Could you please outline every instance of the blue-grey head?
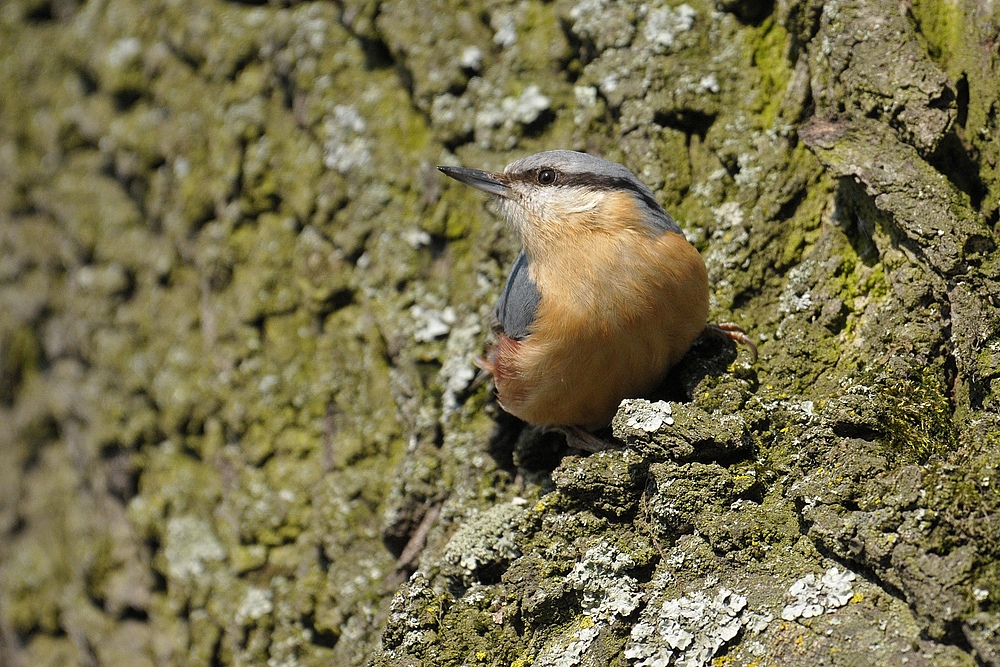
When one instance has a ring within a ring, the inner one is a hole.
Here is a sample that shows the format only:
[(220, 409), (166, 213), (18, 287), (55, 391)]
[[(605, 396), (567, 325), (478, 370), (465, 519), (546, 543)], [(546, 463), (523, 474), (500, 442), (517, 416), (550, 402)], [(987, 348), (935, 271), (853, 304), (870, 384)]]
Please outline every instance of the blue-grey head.
[(651, 190), (623, 165), (584, 153), (566, 150), (553, 150), (534, 154), (511, 163), (500, 173), (453, 167), (437, 167), (445, 174), (475, 188), (497, 196), (500, 210), (519, 234), (527, 247), (533, 238), (583, 233), (589, 230), (605, 230), (627, 228), (633, 231), (638, 230), (653, 236), (668, 232), (680, 233), (680, 228), (656, 200)]

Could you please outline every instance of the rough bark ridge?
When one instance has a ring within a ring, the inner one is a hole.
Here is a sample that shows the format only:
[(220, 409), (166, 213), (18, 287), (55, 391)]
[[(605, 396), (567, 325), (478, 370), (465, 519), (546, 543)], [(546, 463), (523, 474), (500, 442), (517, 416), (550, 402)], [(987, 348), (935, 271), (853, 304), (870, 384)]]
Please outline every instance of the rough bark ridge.
[[(1000, 260), (996, 254), (1000, 183), (1000, 8), (982, 1), (813, 0), (621, 3), (608, 0), (273, 3), (93, 0), (7, 0), (0, 13), (0, 664), (35, 665), (1000, 665)], [(673, 375), (663, 396), (625, 403), (612, 428), (628, 448), (585, 457), (569, 455), (558, 438), (520, 430), (497, 412), (486, 387), (470, 390), (472, 356), (484, 347), (486, 318), (516, 244), (478, 195), (443, 181), (433, 167), (446, 162), (494, 169), (529, 152), (558, 147), (596, 151), (638, 172), (704, 253), (713, 282), (713, 318), (738, 321), (759, 340), (761, 360), (754, 366), (705, 340)]]

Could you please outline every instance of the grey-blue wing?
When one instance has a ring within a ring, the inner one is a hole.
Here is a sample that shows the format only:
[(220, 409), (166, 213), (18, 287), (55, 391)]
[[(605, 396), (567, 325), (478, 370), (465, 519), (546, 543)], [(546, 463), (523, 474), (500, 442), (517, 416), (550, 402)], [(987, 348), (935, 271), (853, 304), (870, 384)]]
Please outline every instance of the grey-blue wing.
[(528, 335), (530, 326), (534, 320), (540, 296), (537, 286), (529, 276), (527, 256), (523, 250), (515, 260), (503, 290), (494, 310), (494, 313), (501, 331), (504, 335), (520, 341)]
[(678, 224), (654, 199), (652, 204), (656, 204), (655, 208), (648, 208), (644, 217), (646, 222), (657, 235), (664, 233), (668, 231), (678, 233), (683, 233)]

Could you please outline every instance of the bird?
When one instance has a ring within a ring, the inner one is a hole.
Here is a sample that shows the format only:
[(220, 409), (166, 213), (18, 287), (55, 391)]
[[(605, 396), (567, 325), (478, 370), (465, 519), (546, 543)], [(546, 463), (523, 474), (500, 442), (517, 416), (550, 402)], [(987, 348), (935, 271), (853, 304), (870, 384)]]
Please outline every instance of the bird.
[(491, 316), (491, 328), (497, 343), (486, 359), (477, 358), (477, 365), (492, 377), (502, 409), (529, 424), (565, 433), (570, 446), (596, 452), (609, 446), (593, 433), (608, 426), (622, 400), (650, 394), (704, 332), (725, 336), (748, 346), (756, 361), (756, 347), (741, 328), (733, 323), (708, 324), (709, 294), (706, 264), (675, 221), (657, 201), (652, 191), (625, 166), (587, 153), (568, 150), (548, 150), (515, 160), (500, 173), (447, 165), (437, 167), (445, 175), (495, 197), (500, 211), (522, 243)]

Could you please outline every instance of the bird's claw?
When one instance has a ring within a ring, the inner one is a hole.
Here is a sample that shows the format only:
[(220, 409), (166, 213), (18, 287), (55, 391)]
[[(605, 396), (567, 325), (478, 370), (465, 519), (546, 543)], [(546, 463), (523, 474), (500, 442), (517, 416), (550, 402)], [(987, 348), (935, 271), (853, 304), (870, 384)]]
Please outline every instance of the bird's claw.
[(705, 328), (710, 332), (718, 336), (724, 337), (747, 347), (751, 355), (751, 363), (756, 363), (758, 356), (757, 348), (753, 341), (740, 326), (734, 323), (727, 322), (723, 322), (718, 324), (710, 324)]
[(614, 443), (606, 441), (598, 437), (582, 428), (574, 426), (560, 426), (549, 429), (562, 433), (566, 438), (568, 447), (580, 450), (594, 453), (614, 448)]

